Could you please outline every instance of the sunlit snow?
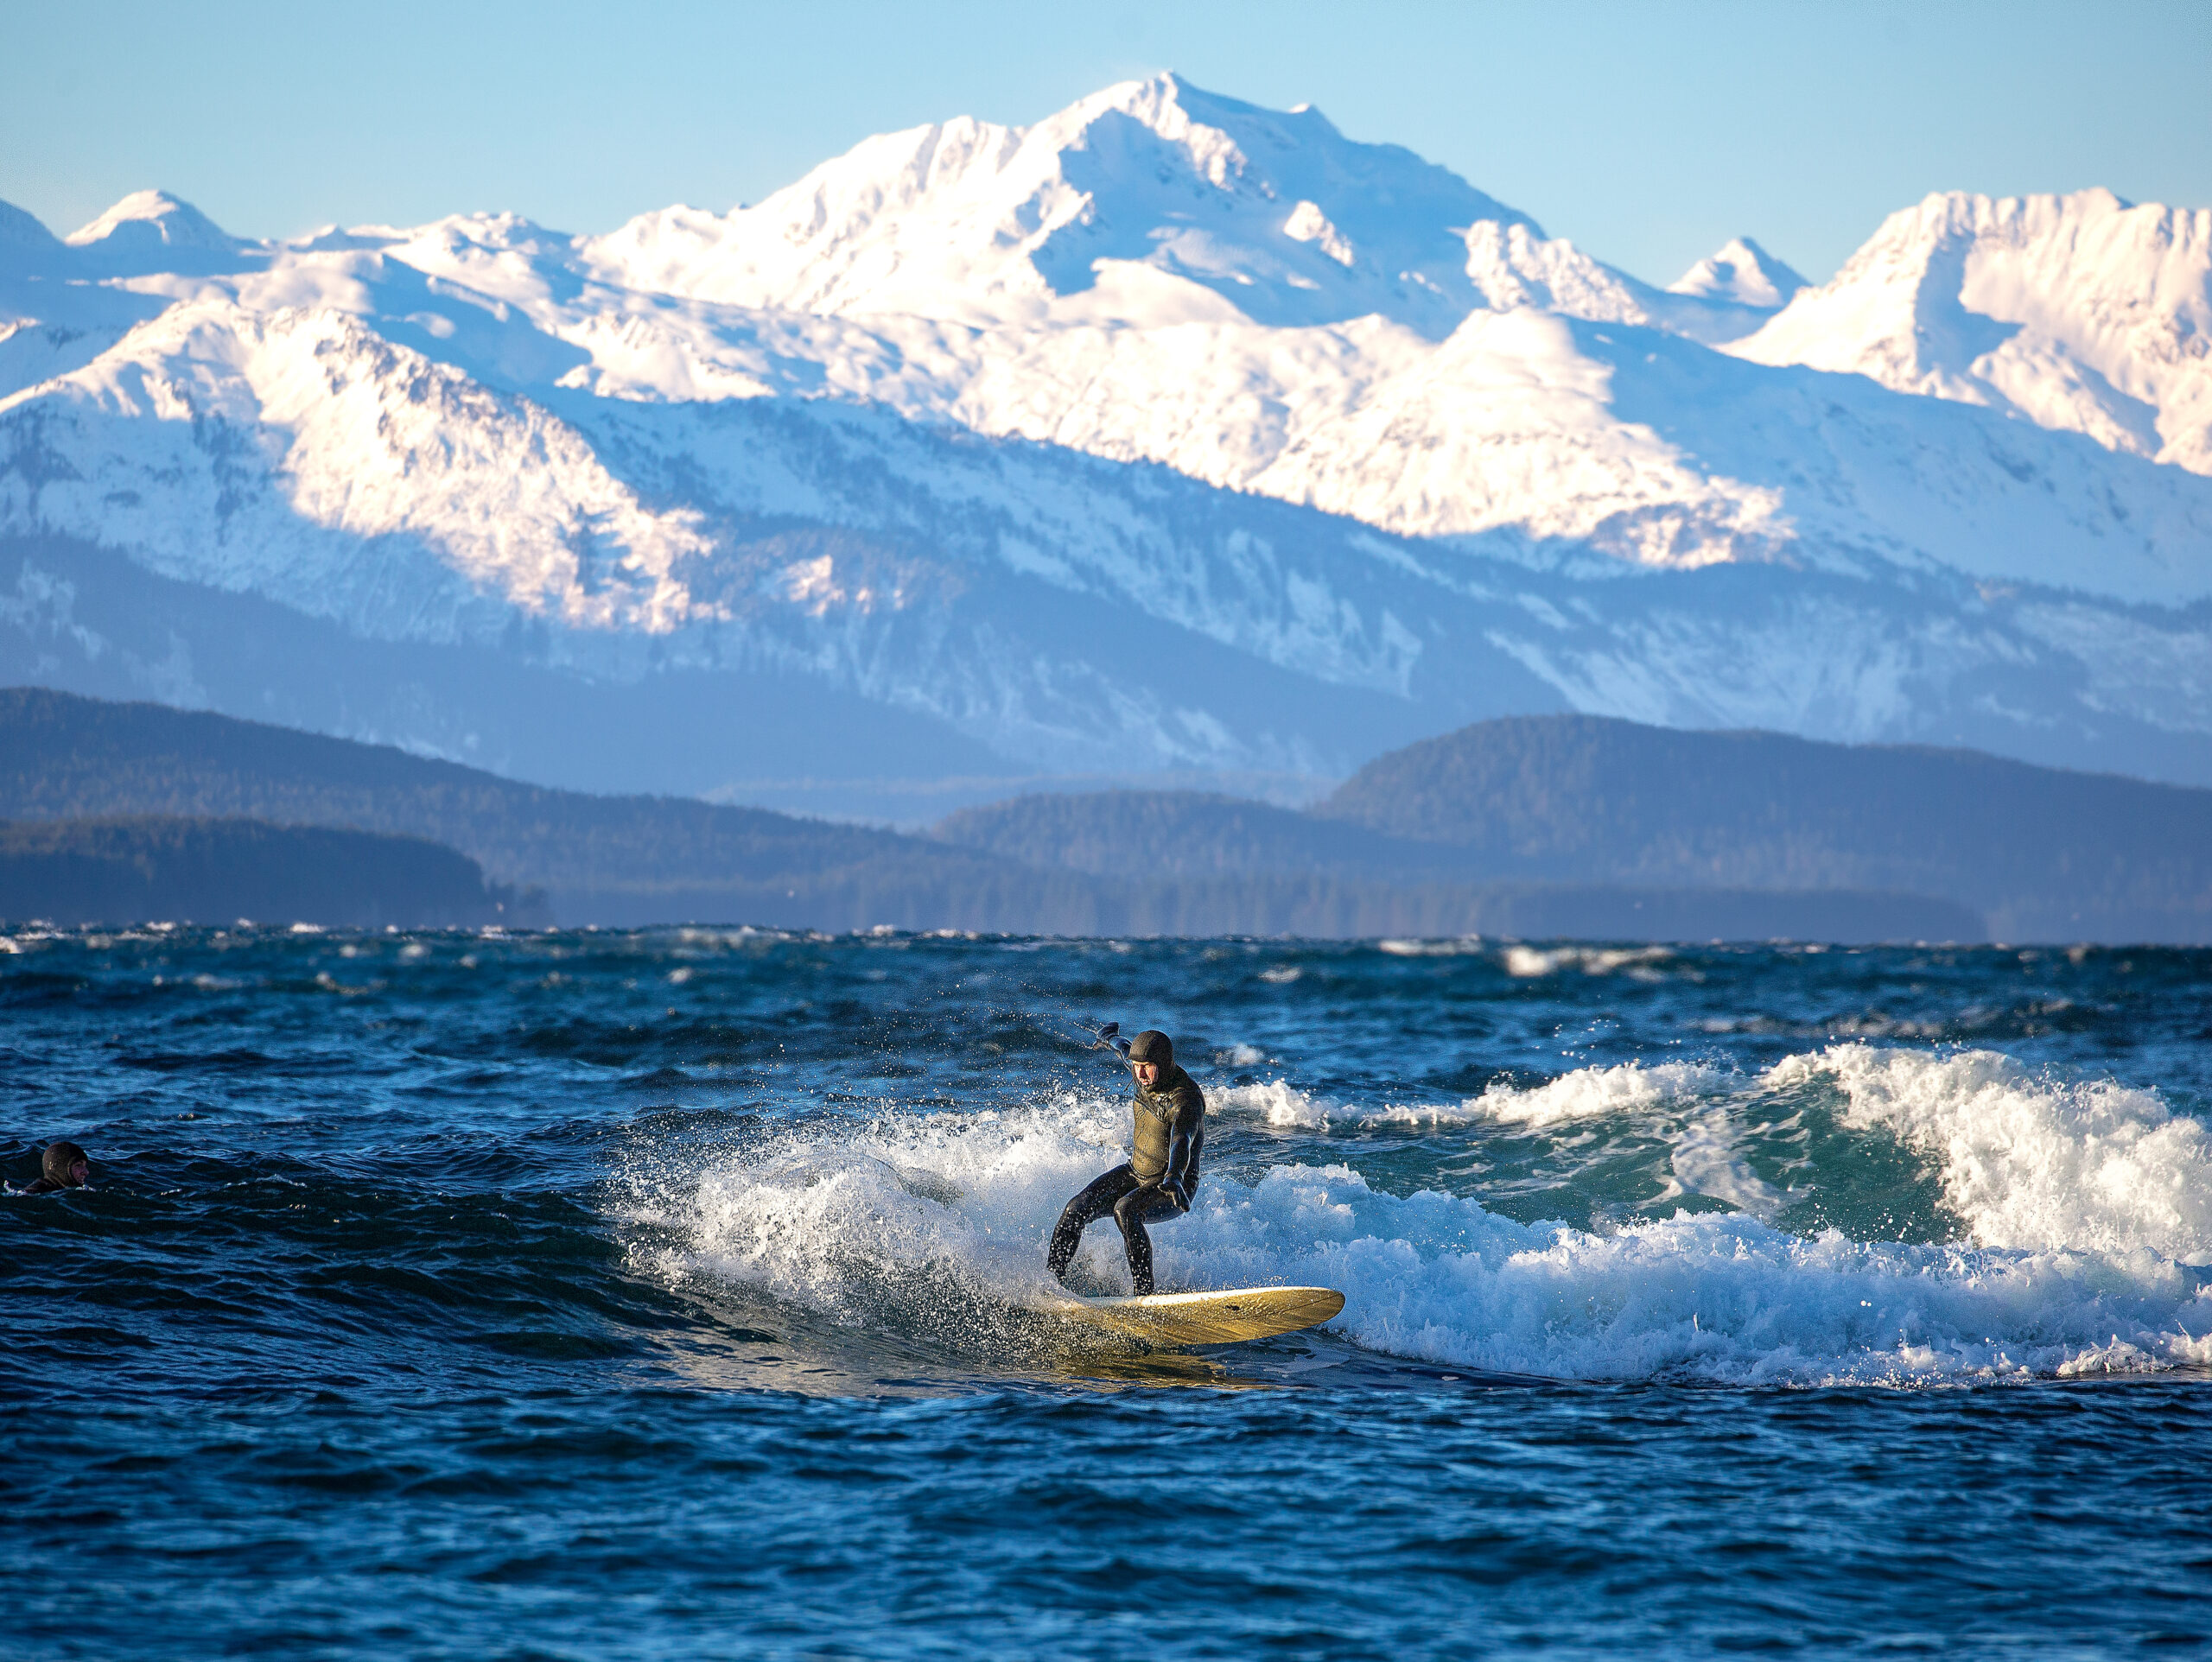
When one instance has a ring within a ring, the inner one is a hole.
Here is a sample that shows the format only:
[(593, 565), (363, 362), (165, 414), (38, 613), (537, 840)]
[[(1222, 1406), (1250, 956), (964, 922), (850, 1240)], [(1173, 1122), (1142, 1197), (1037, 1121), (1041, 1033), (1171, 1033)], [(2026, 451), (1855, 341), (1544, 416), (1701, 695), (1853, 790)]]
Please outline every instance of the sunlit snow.
[[(1346, 140), (1318, 111), (1267, 111), (1164, 76), (1106, 89), (1026, 130), (964, 119), (870, 139), (753, 207), (659, 210), (601, 237), (574, 237), (497, 213), (248, 243), (162, 192), (140, 191), (64, 241), (0, 205), (0, 533), (26, 552), (0, 612), (34, 680), (114, 654), (50, 547), (93, 545), (181, 583), (276, 602), (364, 639), (476, 646), (563, 672), (631, 682), (671, 669), (798, 675), (919, 715), (1047, 771), (1104, 743), (1128, 766), (1338, 773), (1397, 738), (1514, 708), (1575, 707), (1678, 725), (1758, 726), (1845, 739), (1932, 739), (2196, 778), (2211, 773), (2212, 685), (2193, 670), (2212, 587), (2212, 214), (2075, 197), (1936, 196), (1891, 219), (1830, 283), (1814, 288), (1748, 238), (1733, 241), (1663, 290), (1611, 268), (1408, 150)], [(1218, 658), (1163, 652), (1155, 674), (1114, 634), (1141, 618), (1205, 641)], [(224, 698), (171, 655), (163, 686)]]

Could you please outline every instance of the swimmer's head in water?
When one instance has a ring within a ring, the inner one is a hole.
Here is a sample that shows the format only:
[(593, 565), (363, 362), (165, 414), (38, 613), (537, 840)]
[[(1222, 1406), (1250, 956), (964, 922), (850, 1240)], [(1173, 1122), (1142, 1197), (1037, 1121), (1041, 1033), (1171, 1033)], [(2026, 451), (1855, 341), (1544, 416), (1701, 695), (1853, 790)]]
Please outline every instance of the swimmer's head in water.
[(83, 1186), (90, 1176), (88, 1158), (79, 1146), (69, 1141), (56, 1141), (44, 1150), (41, 1162), (43, 1177), (48, 1182), (62, 1187)]
[(1131, 1040), (1128, 1055), (1132, 1064), (1154, 1063), (1163, 1070), (1173, 1065), (1172, 1042), (1165, 1033), (1156, 1030), (1147, 1030), (1139, 1033)]

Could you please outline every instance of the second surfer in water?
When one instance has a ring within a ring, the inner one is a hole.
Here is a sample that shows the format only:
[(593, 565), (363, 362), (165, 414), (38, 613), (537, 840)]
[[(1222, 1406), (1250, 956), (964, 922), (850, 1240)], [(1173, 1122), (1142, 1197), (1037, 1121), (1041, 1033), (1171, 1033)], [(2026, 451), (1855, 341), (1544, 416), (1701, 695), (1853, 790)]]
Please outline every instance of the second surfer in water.
[[(1147, 1220), (1160, 1221), (1186, 1213), (1198, 1179), (1205, 1100), (1197, 1083), (1173, 1061), (1172, 1043), (1165, 1033), (1148, 1029), (1128, 1041), (1124, 1055), (1136, 1079), (1132, 1158), (1095, 1180), (1067, 1204), (1052, 1234), (1047, 1263), (1055, 1277), (1063, 1280), (1086, 1227), (1110, 1212), (1121, 1231), (1135, 1295), (1149, 1295), (1154, 1291), (1152, 1247), (1145, 1226)], [(1100, 1036), (1110, 1044), (1117, 1028), (1109, 1027)]]

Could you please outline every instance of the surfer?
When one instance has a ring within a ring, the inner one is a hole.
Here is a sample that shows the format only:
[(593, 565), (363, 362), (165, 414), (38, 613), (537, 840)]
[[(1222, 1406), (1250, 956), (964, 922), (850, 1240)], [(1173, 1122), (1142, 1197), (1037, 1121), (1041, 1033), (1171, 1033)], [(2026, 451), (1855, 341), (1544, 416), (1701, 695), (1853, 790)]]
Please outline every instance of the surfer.
[(1147, 1029), (1127, 1042), (1118, 1040), (1118, 1024), (1109, 1024), (1099, 1037), (1122, 1052), (1135, 1079), (1132, 1158), (1092, 1182), (1067, 1204), (1053, 1233), (1048, 1253), (1048, 1267), (1063, 1282), (1086, 1227), (1110, 1212), (1122, 1233), (1135, 1293), (1140, 1297), (1154, 1292), (1153, 1252), (1145, 1223), (1181, 1215), (1187, 1211), (1198, 1178), (1205, 1101), (1198, 1086), (1173, 1059), (1172, 1043), (1164, 1032)]
[(42, 1176), (19, 1192), (24, 1195), (40, 1195), (88, 1184), (89, 1160), (84, 1151), (74, 1143), (60, 1139), (45, 1147), (41, 1160)]

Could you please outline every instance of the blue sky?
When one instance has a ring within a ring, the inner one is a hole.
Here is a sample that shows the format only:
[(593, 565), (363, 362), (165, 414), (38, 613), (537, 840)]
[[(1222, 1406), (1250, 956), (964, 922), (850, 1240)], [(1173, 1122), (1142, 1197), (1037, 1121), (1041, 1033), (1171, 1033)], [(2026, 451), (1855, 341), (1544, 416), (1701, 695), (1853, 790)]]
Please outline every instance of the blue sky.
[(2212, 0), (1821, 4), (1792, 3), (1355, 4), (919, 3), (473, 3), (385, 0), (372, 8), (133, 0), (0, 0), (0, 194), (66, 233), (130, 188), (165, 187), (244, 235), (291, 235), (331, 221), (416, 223), (452, 212), (507, 208), (565, 230), (597, 231), (674, 200), (718, 209), (759, 198), (866, 135), (963, 113), (1026, 123), (1107, 83), (1173, 67), (1208, 88), (1275, 107), (1313, 101), (1352, 137), (1406, 143), (1602, 257), (1663, 282), (1732, 234), (1749, 233), (1815, 278), (1826, 276), (1886, 213), (1938, 188), (2013, 193), (2104, 185), (2133, 200), (2212, 206)]

